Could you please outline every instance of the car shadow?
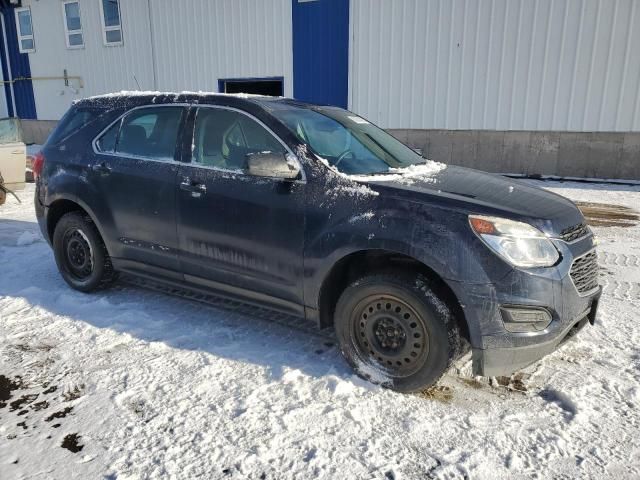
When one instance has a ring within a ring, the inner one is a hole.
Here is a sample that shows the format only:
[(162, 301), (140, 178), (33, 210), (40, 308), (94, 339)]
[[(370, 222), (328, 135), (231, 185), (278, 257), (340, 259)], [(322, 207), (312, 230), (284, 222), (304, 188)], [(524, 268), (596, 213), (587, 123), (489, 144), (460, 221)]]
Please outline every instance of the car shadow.
[[(262, 366), (273, 380), (278, 380), (289, 370), (294, 369), (316, 378), (329, 375), (361, 384), (341, 356), (332, 333), (319, 330), (314, 326), (297, 319), (290, 321), (284, 316), (274, 313), (272, 322), (265, 314), (254, 315), (238, 302), (214, 306), (131, 285), (120, 281), (111, 288), (91, 294), (85, 294), (71, 289), (58, 273), (50, 247), (42, 238), (36, 223), (12, 220), (0, 220), (0, 310), (4, 310), (2, 316), (11, 315), (12, 311), (34, 307), (45, 311), (33, 314), (47, 316), (52, 315), (66, 317), (102, 329), (107, 329), (126, 334), (145, 342), (160, 342), (171, 348), (202, 352), (235, 361)], [(37, 238), (30, 237), (36, 231)]]

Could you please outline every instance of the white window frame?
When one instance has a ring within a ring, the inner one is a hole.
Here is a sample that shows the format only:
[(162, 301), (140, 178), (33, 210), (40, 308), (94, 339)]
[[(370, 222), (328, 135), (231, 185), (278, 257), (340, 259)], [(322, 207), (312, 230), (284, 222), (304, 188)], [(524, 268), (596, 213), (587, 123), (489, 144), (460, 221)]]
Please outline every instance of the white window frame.
[[(32, 13), (29, 6), (18, 8), (15, 9), (15, 18), (18, 41), (19, 53), (33, 53), (36, 51), (35, 44), (34, 32), (33, 19)], [(28, 11), (30, 19), (32, 32), (31, 35), (22, 35), (20, 27), (19, 18), (19, 13), (24, 11)], [(33, 49), (24, 49), (22, 46), (22, 40), (33, 40)]]
[[(119, 46), (123, 45), (123, 39), (124, 41), (122, 26), (122, 17), (120, 7), (120, 0), (117, 1), (118, 16), (119, 24), (116, 26), (107, 26), (104, 14), (104, 7), (103, 0), (99, 0), (100, 5), (99, 7), (102, 26), (103, 44), (106, 46)], [(107, 32), (112, 31), (117, 31), (118, 29), (120, 32), (120, 41), (116, 42), (107, 42)]]
[[(83, 24), (82, 20), (81, 9), (79, 0), (65, 0), (61, 3), (62, 9), (63, 18), (65, 33), (65, 42), (68, 49), (81, 49), (85, 47), (85, 43), (83, 30), (82, 26)], [(67, 18), (65, 5), (73, 3), (78, 3), (78, 10), (80, 18), (80, 30), (69, 30), (67, 23)], [(71, 45), (69, 41), (69, 36), (77, 34), (82, 35), (82, 44), (78, 45)]]

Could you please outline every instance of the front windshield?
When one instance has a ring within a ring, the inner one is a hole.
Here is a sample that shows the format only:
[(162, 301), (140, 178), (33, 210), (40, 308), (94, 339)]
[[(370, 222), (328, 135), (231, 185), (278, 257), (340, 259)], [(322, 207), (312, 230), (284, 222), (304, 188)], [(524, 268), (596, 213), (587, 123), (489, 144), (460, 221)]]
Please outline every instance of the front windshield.
[(382, 174), (394, 169), (426, 162), (422, 157), (389, 134), (355, 114), (336, 107), (318, 107), (304, 108), (288, 105), (283, 108), (275, 108), (270, 112), (281, 121), (303, 142), (316, 154), (325, 159), (342, 173), (355, 175)]

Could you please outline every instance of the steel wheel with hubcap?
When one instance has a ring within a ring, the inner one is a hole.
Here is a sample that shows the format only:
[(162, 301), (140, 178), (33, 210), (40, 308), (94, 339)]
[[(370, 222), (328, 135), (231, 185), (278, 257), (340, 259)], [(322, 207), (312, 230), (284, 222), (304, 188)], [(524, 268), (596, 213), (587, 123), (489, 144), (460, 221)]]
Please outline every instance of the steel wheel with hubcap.
[(419, 369), (428, 353), (428, 334), (423, 320), (415, 310), (406, 302), (396, 297), (389, 295), (367, 297), (353, 310), (351, 323), (354, 327), (352, 340), (357, 351), (363, 362), (372, 363), (391, 375), (397, 377), (405, 377), (414, 373)]
[(94, 261), (92, 249), (86, 234), (80, 229), (76, 228), (72, 228), (64, 233), (63, 243), (65, 252), (64, 260), (70, 274), (74, 276), (79, 280), (83, 280), (90, 276), (94, 267)]
[(91, 220), (89, 216), (81, 212), (71, 212), (62, 216), (56, 224), (53, 235), (52, 242), (56, 263), (63, 278), (71, 287), (84, 292), (88, 292), (106, 286), (116, 278), (116, 273), (113, 268), (105, 246), (95, 225)]
[(445, 303), (440, 300), (431, 289), (427, 280), (416, 281), (403, 275), (383, 274), (364, 277), (346, 288), (337, 303), (334, 320), (337, 335), (343, 354), (359, 375), (375, 383), (400, 391), (417, 391), (433, 385), (449, 367), (457, 351), (458, 335), (457, 325)]

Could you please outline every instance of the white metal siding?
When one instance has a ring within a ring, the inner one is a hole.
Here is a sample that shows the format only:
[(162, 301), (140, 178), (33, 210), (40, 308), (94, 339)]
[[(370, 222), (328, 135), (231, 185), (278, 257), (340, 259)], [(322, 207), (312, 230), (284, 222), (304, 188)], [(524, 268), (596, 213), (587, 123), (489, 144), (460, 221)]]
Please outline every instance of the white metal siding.
[(103, 42), (99, 0), (80, 0), (81, 15), (85, 49), (66, 49), (61, 2), (57, 0), (36, 1), (28, 0), (23, 4), (31, 6), (37, 52), (29, 54), (32, 77), (62, 76), (65, 68), (69, 75), (82, 77), (84, 87), (79, 89), (77, 81), (72, 81), (70, 87), (65, 87), (62, 79), (33, 81), (38, 119), (59, 119), (74, 99), (102, 93), (140, 88), (144, 90), (197, 91), (218, 91), (218, 78), (284, 76), (285, 95), (292, 96), (291, 0), (192, 0), (185, 2), (170, 0), (120, 0), (124, 42), (122, 46), (105, 46)]
[(137, 88), (135, 77), (142, 89), (153, 89), (153, 73), (147, 7), (146, 0), (121, 0), (124, 45), (108, 47), (103, 44), (99, 0), (80, 0), (80, 8), (85, 47), (81, 49), (67, 49), (61, 2), (56, 0), (39, 1), (22, 2), (31, 6), (36, 52), (29, 54), (32, 77), (62, 77), (65, 68), (69, 76), (81, 76), (85, 87), (79, 89), (77, 80), (72, 80), (69, 87), (65, 87), (63, 80), (34, 80), (33, 84), (38, 118), (56, 120), (61, 117), (74, 99), (96, 94), (122, 90), (132, 90)]
[(640, 131), (640, 0), (351, 0), (350, 108), (387, 128), (601, 131)]
[(285, 77), (285, 95), (292, 96), (292, 45), (291, 0), (193, 0), (179, 4), (174, 0), (153, 0), (151, 4), (157, 65), (158, 89), (163, 90), (190, 90), (217, 91), (219, 78), (258, 77)]

